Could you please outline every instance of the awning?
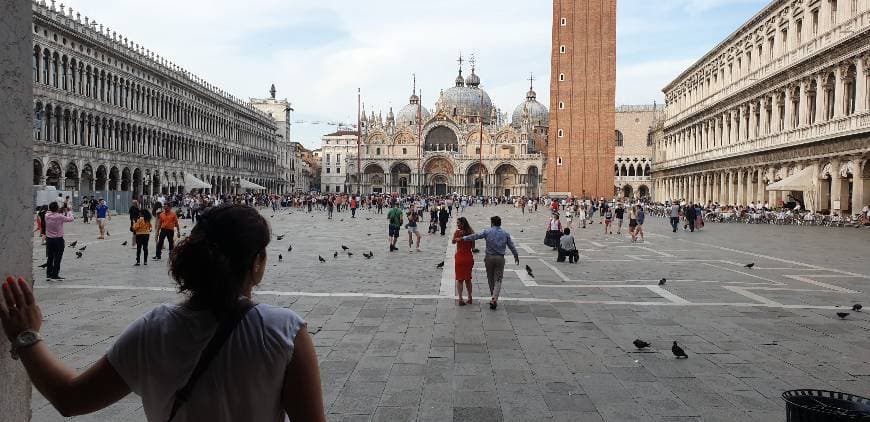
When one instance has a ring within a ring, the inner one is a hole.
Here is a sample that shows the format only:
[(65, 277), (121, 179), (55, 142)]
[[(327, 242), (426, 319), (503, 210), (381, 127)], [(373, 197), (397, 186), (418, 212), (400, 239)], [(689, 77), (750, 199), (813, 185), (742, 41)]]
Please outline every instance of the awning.
[(184, 172), (184, 188), (188, 190), (193, 189), (208, 189), (212, 188), (212, 185), (196, 177), (192, 173)]
[(813, 180), (813, 167), (806, 167), (800, 171), (779, 181), (771, 184), (766, 187), (766, 190), (771, 191), (811, 191), (814, 189)]
[(265, 190), (266, 188), (262, 186), (242, 178), (241, 180), (240, 178), (239, 186), (244, 189), (261, 190)]

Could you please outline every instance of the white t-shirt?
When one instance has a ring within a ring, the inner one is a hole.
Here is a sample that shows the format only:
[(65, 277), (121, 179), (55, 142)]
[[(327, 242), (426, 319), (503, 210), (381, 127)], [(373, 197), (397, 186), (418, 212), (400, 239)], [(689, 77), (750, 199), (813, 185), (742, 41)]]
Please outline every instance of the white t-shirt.
[[(238, 325), (197, 382), (188, 401), (182, 405), (173, 421), (285, 421), (286, 417), (282, 406), (281, 395), (285, 370), (293, 355), (295, 336), (306, 324), (295, 312), (288, 309), (260, 304), (250, 310)], [(107, 359), (134, 393), (141, 397), (145, 413), (149, 421), (167, 421), (174, 399), (175, 392), (186, 384), (202, 352), (219, 324), (209, 311), (193, 311), (183, 306), (164, 304), (144, 315), (130, 325), (106, 353)]]

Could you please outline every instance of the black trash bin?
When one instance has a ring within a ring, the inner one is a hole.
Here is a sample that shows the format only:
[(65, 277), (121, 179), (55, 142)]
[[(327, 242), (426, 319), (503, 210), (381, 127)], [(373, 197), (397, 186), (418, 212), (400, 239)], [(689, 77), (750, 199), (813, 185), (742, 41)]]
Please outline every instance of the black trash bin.
[(846, 393), (822, 390), (806, 389), (799, 389), (783, 392), (782, 397), (786, 403), (787, 422), (870, 422), (870, 399)]

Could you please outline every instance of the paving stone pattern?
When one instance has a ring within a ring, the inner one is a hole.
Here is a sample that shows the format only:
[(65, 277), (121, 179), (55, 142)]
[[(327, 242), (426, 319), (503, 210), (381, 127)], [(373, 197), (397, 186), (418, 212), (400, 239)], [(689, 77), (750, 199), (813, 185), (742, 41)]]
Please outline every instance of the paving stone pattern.
[[(836, 307), (862, 302), (870, 306), (870, 268), (865, 257), (870, 230), (711, 224), (699, 233), (671, 232), (664, 220), (649, 218), (645, 243), (632, 243), (626, 235), (605, 235), (597, 220), (589, 228), (576, 230), (580, 264), (555, 263), (554, 253), (542, 244), (546, 213), (526, 215), (504, 206), (467, 209), (465, 215), (477, 231), (487, 227), (489, 215), (500, 214), (520, 247), (521, 265), (507, 264), (502, 303), (495, 312), (488, 309), (485, 275), (479, 262), (475, 274), (475, 305), (458, 307), (453, 299), (452, 246), (446, 236), (424, 236), (422, 253), (409, 253), (405, 236), (397, 253), (386, 252), (386, 216), (364, 210), (356, 220), (341, 212), (330, 222), (325, 215), (286, 210), (276, 215), (264, 210), (275, 233), (287, 235), (269, 246), (269, 267), (255, 300), (293, 309), (307, 320), (316, 344), (328, 417), (334, 421), (784, 421), (783, 390), (816, 387), (870, 396), (870, 319), (866, 313), (853, 313), (843, 321), (835, 317)], [(166, 260), (135, 268), (125, 215), (111, 220), (109, 240), (96, 241), (96, 227), (78, 222), (67, 226), (67, 240), (88, 246), (80, 260), (67, 248), (61, 272), (66, 281), (47, 282), (36, 267), (38, 296), (46, 318), (43, 333), (54, 352), (79, 371), (97, 360), (127, 324), (160, 303), (180, 300), (166, 271)], [(145, 421), (139, 398), (132, 395), (104, 410), (76, 421)], [(52, 421), (63, 418), (35, 391), (33, 421)], [(676, 339), (691, 357), (676, 361), (669, 351)], [(653, 343), (649, 350), (637, 351), (631, 342), (639, 337)], [(44, 261), (44, 251), (35, 240), (34, 267)], [(525, 264), (532, 266), (534, 279), (525, 275)], [(351, 247), (352, 258), (342, 252), (341, 244)], [(370, 250), (376, 254), (370, 261), (361, 256)], [(669, 279), (664, 287), (656, 284), (661, 276)], [(434, 266), (446, 260), (443, 272)], [(756, 262), (751, 271), (742, 265)]]

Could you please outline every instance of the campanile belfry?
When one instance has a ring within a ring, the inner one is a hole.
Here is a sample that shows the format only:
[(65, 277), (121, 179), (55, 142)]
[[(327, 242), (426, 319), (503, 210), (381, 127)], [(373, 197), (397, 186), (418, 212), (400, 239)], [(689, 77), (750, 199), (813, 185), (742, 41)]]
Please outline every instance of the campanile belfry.
[(549, 192), (569, 192), (576, 197), (609, 198), (614, 195), (616, 44), (616, 0), (553, 0), (549, 139), (548, 146), (547, 183)]

